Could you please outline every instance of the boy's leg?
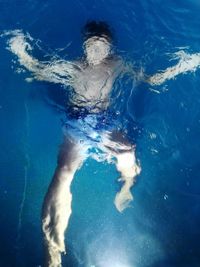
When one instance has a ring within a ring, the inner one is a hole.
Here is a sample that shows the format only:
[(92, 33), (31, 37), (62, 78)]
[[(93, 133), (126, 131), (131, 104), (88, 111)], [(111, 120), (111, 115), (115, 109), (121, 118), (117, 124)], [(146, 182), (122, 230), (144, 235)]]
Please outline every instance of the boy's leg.
[(109, 154), (110, 152), (116, 159), (117, 160), (116, 165), (117, 170), (119, 171), (121, 176), (120, 175), (119, 181), (122, 181), (123, 183), (121, 190), (117, 193), (115, 198), (114, 203), (117, 209), (121, 212), (126, 208), (127, 208), (130, 202), (133, 198), (133, 197), (130, 190), (133, 185), (134, 185), (136, 176), (140, 173), (141, 170), (139, 165), (137, 163), (135, 155), (135, 147), (131, 145), (122, 133), (118, 131), (114, 131), (108, 135), (107, 133), (103, 139), (103, 146), (107, 149)]
[(125, 152), (119, 152), (116, 156), (117, 161), (116, 166), (117, 170), (120, 172), (121, 176), (118, 180), (123, 182), (123, 184), (121, 190), (116, 195), (114, 202), (117, 209), (121, 212), (126, 208), (127, 208), (129, 204), (133, 199), (133, 197), (130, 190), (133, 185), (134, 185), (136, 176), (140, 173), (141, 170), (139, 165), (137, 164), (135, 156), (135, 152), (133, 148), (132, 150)]
[(61, 266), (61, 252), (65, 252), (64, 235), (71, 213), (71, 205), (72, 197), (70, 189), (71, 183), (73, 179), (75, 173), (80, 167), (84, 160), (86, 156), (86, 148), (80, 145), (81, 144), (77, 145), (74, 140), (70, 137), (66, 137), (64, 142), (60, 149), (57, 163), (57, 167), (55, 171), (54, 175), (44, 200), (42, 212), (42, 228), (44, 236), (46, 250), (45, 261), (46, 266), (51, 267), (56, 267)]

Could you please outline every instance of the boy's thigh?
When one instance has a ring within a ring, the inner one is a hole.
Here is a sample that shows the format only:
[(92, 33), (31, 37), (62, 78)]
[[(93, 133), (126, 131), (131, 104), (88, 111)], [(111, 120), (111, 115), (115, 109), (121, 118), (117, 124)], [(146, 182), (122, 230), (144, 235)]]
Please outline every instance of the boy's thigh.
[(59, 166), (62, 167), (67, 166), (72, 167), (70, 166), (76, 164), (76, 162), (81, 162), (86, 157), (87, 151), (87, 147), (83, 144), (80, 143), (80, 140), (77, 140), (69, 135), (65, 135), (64, 138), (64, 140), (60, 148), (57, 161)]
[(126, 152), (130, 152), (133, 151), (135, 146), (128, 140), (126, 136), (122, 131), (114, 130), (112, 132), (103, 134), (102, 137), (103, 146), (112, 153), (116, 156), (119, 154)]

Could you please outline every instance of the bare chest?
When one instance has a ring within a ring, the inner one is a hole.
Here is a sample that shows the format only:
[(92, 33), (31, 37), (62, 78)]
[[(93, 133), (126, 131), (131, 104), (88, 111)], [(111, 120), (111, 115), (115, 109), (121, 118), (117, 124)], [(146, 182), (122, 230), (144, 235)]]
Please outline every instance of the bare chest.
[(76, 94), (86, 99), (87, 100), (92, 100), (96, 99), (101, 100), (105, 100), (108, 96), (112, 88), (114, 80), (113, 73), (112, 69), (104, 65), (101, 66), (89, 67), (80, 71), (74, 85), (74, 89)]

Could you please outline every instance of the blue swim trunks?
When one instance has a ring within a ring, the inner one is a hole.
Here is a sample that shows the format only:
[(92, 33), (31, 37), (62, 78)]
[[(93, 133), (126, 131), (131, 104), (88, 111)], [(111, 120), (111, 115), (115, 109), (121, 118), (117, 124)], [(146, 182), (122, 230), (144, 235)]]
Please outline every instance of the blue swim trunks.
[(112, 132), (112, 130), (113, 130), (119, 127), (119, 123), (118, 125), (116, 118), (116, 115), (112, 113), (109, 111), (104, 111), (97, 113), (91, 113), (88, 109), (84, 108), (79, 108), (78, 110), (74, 110), (66, 112), (66, 119), (63, 123), (63, 126), (64, 134), (69, 135), (75, 139), (85, 143), (91, 146), (91, 145), (96, 146), (96, 144), (102, 142), (101, 138), (102, 134), (103, 133), (107, 132), (108, 134)]
[(82, 144), (87, 155), (92, 157), (98, 161), (107, 161), (111, 163), (115, 157), (117, 153), (122, 152), (129, 151), (133, 149), (132, 145), (121, 133), (117, 138), (113, 136), (113, 133), (119, 132), (123, 133), (122, 129), (121, 124), (117, 118), (117, 115), (107, 110), (97, 113), (92, 113), (85, 109), (81, 109), (76, 112), (71, 112), (66, 113), (66, 119), (63, 123), (63, 130), (66, 137), (72, 138), (78, 143)]

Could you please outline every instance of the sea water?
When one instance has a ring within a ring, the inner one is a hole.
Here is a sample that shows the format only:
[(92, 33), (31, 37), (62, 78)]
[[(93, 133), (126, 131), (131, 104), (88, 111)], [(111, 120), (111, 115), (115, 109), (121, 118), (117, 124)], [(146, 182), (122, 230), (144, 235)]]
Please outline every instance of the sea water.
[[(114, 109), (120, 112), (121, 120), (125, 123), (127, 134), (136, 145), (137, 157), (141, 164), (142, 170), (132, 191), (134, 199), (129, 208), (122, 213), (117, 212), (113, 204), (114, 198), (121, 185), (116, 181), (119, 175), (114, 166), (88, 159), (81, 170), (77, 173), (72, 185), (73, 201), (73, 212), (66, 235), (67, 254), (63, 256), (63, 267), (196, 267), (200, 265), (199, 227), (200, 219), (200, 179), (199, 175), (200, 131), (200, 103), (199, 76), (200, 72), (197, 68), (194, 72), (187, 72), (159, 86), (153, 86), (143, 83), (135, 85), (126, 77), (117, 84)], [(30, 267), (42, 266), (43, 262), (42, 238), (40, 217), (42, 202), (56, 165), (56, 158), (62, 138), (61, 120), (63, 114), (60, 108), (65, 106), (66, 90), (60, 85), (34, 81), (30, 84), (26, 81), (31, 75), (22, 69), (15, 56), (7, 50), (7, 41), (5, 36), (0, 39), (0, 114), (1, 118), (0, 159), (1, 178), (0, 183), (0, 201), (1, 209), (0, 232), (0, 267)], [(115, 50), (126, 60), (132, 63), (148, 75), (152, 75), (177, 63), (176, 53), (180, 51), (191, 54), (200, 52), (200, 22), (199, 18), (200, 4), (198, 0), (176, 1), (155, 0), (117, 1), (112, 0), (38, 1), (0, 1), (0, 35), (6, 31), (18, 29), (30, 34), (35, 40), (33, 54), (39, 59), (44, 60), (54, 53), (69, 61), (82, 55), (82, 41), (80, 32), (87, 20), (102, 20), (107, 22), (113, 30), (115, 38)], [(135, 137), (135, 124), (140, 130)]]

